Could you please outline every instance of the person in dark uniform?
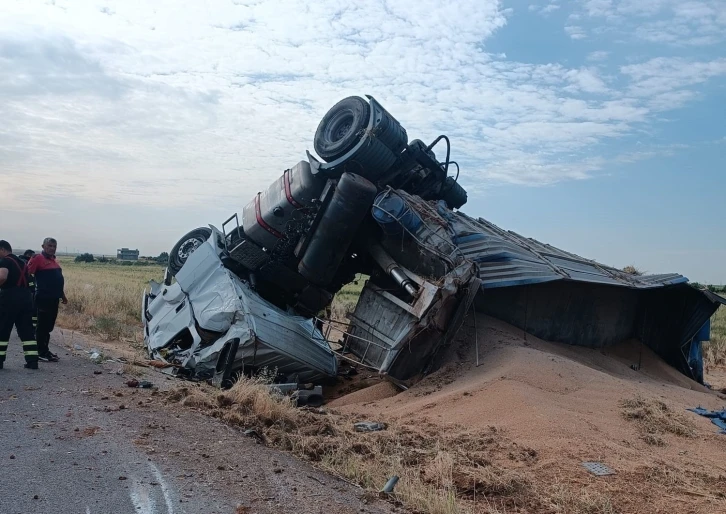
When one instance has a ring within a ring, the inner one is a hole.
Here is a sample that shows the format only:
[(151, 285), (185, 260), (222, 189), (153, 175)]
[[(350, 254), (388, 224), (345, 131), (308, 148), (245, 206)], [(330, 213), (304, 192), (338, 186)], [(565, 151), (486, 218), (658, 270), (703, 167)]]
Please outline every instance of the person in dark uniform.
[[(34, 275), (28, 274), (28, 286), (30, 290), (33, 297), (33, 312), (32, 321), (34, 333), (37, 328), (37, 310), (35, 306), (35, 280)], [(24, 261), (26, 265), (35, 254), (35, 252), (31, 249), (27, 249), (19, 258)]]
[(6, 240), (0, 240), (0, 369), (4, 367), (10, 336), (14, 325), (22, 342), (25, 359), (25, 367), (31, 369), (38, 369), (38, 347), (33, 333), (32, 322), (32, 295), (27, 285), (27, 266), (22, 260), (13, 254), (11, 245)]
[(49, 348), (50, 334), (54, 328), (58, 312), (59, 302), (66, 304), (67, 300), (64, 291), (64, 279), (60, 265), (56, 258), (57, 241), (53, 238), (44, 238), (41, 254), (33, 255), (28, 264), (28, 272), (35, 276), (36, 289), (35, 302), (38, 317), (36, 335), (40, 360), (46, 362), (58, 362), (58, 356), (52, 353)]

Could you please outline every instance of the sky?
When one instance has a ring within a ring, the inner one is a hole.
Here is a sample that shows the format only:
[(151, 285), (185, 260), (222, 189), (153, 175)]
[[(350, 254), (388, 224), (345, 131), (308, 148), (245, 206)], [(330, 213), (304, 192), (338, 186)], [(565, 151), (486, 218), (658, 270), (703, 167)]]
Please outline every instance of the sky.
[(409, 138), (430, 141), (443, 132), (452, 139), (452, 158), (462, 165), (460, 182), (470, 194), (462, 211), (522, 234), (612, 266), (634, 265), (649, 273), (678, 272), (698, 282), (726, 284), (726, 0), (596, 0), (547, 2), (475, 0), (312, 0), (147, 0), (1, 0), (0, 17), (0, 236), (18, 248), (37, 247), (46, 235), (58, 238), (60, 250), (113, 254), (118, 247), (138, 248), (142, 255), (157, 255), (194, 227), (221, 223), (311, 150), (316, 125), (328, 109), (345, 96), (371, 94), (408, 129)]

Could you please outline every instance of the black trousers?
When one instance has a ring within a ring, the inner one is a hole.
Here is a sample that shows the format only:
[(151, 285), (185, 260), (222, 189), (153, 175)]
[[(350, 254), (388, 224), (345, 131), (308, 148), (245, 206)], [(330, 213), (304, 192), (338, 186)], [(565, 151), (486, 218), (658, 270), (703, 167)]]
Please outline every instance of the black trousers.
[(14, 326), (22, 342), (25, 360), (29, 363), (38, 362), (38, 347), (34, 336), (32, 323), (33, 309), (32, 293), (26, 288), (10, 288), (0, 292), (0, 364), (5, 362), (9, 339)]
[(59, 303), (59, 299), (40, 298), (36, 296), (35, 300), (35, 304), (37, 311), (37, 319), (36, 338), (38, 346), (38, 351), (41, 356), (47, 354), (49, 350), (50, 333), (53, 331), (58, 313)]

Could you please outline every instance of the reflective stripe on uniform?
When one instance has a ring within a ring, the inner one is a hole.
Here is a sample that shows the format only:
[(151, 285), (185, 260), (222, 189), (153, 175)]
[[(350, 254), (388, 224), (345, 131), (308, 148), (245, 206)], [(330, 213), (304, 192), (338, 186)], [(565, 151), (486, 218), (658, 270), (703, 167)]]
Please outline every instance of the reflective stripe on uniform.
[(7, 350), (9, 342), (0, 342), (0, 357), (3, 357), (3, 359), (6, 355)]
[(25, 341), (22, 343), (24, 356), (28, 357), (29, 356), (38, 356), (38, 349), (36, 341)]

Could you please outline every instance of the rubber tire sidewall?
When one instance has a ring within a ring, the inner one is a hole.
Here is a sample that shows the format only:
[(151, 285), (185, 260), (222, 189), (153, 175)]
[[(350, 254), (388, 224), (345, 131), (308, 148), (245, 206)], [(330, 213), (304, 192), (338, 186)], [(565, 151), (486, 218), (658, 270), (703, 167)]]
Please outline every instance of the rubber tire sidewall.
[[(353, 96), (343, 99), (332, 107), (322, 119), (315, 133), (314, 146), (316, 152), (323, 160), (330, 162), (340, 158), (353, 148), (361, 139), (363, 131), (367, 128), (370, 116), (370, 105), (362, 98)], [(351, 114), (352, 118), (351, 127), (341, 139), (334, 141), (330, 138), (329, 130), (331, 123), (335, 123), (343, 113)]]
[(207, 241), (211, 236), (212, 232), (210, 228), (206, 227), (200, 227), (189, 232), (179, 239), (172, 249), (169, 255), (168, 269), (174, 277), (182, 267), (186, 261), (186, 259), (183, 260), (179, 257), (178, 253), (183, 243), (184, 243), (191, 239), (196, 239), (203, 243)]

